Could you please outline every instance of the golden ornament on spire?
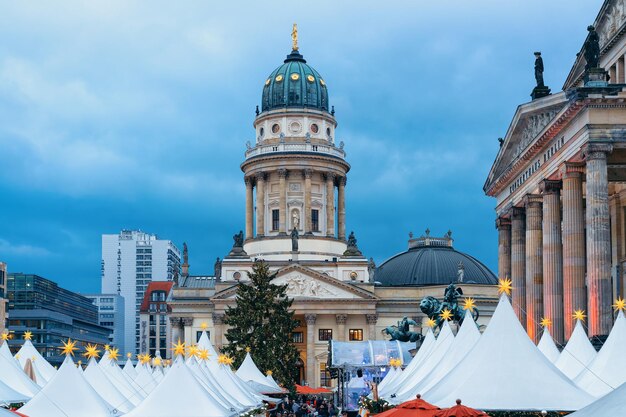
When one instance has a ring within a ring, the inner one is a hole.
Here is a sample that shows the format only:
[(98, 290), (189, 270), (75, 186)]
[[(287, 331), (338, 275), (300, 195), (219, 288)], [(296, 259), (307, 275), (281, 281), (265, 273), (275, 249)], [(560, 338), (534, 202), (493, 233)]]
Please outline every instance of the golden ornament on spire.
[(32, 336), (32, 332), (30, 331), (25, 331), (23, 335), (23, 338), (26, 342), (26, 340), (31, 340)]
[(141, 364), (148, 364), (151, 360), (151, 358), (149, 354), (148, 354), (141, 355), (141, 359), (140, 357)]
[(294, 22), (291, 35), (292, 37), (292, 50), (294, 51), (298, 51), (298, 33), (297, 24), (295, 23)]
[(451, 319), (453, 316), (452, 312), (449, 309), (445, 308), (440, 314), (440, 318), (447, 321)]
[(230, 365), (233, 363), (233, 359), (224, 354), (220, 354), (218, 358), (218, 363), (221, 364), (226, 365)]
[(431, 318), (427, 320), (426, 325), (431, 328), (434, 328), (436, 324), (436, 321), (433, 319)]
[(198, 355), (199, 349), (197, 345), (190, 345), (188, 348), (188, 356), (190, 357), (194, 357)]
[(67, 342), (62, 342), (63, 344), (62, 350), (62, 354), (66, 355), (74, 355), (74, 351), (78, 349), (76, 346), (77, 341), (73, 341), (70, 339), (68, 339)]
[(267, 370), (266, 373), (267, 376), (271, 376), (273, 375), (273, 371), (271, 370)]
[(505, 279), (499, 279), (498, 286), (498, 293), (501, 294), (503, 293), (510, 297), (512, 289), (512, 284), (511, 279), (507, 278)]
[(185, 343), (178, 339), (178, 343), (173, 344), (173, 348), (172, 349), (174, 352), (175, 356), (182, 355), (184, 356), (185, 354)]
[(208, 326), (209, 325), (205, 322), (202, 322), (200, 326), (203, 331), (207, 330)]
[(119, 358), (119, 351), (117, 348), (113, 348), (109, 350), (109, 358), (114, 361), (117, 361)]
[(10, 335), (7, 330), (7, 332), (3, 332), (0, 336), (3, 341), (9, 340), (10, 339)]
[(155, 357), (153, 361), (153, 365), (156, 366), (160, 366), (162, 365), (162, 361), (160, 357)]
[(245, 348), (246, 353), (250, 353), (251, 349), (249, 346)]
[(586, 317), (584, 310), (580, 309), (578, 310), (577, 310), (573, 313), (572, 317), (577, 320), (584, 321)]
[(625, 301), (622, 297), (618, 297), (618, 298), (612, 306), (616, 312), (619, 311), (625, 311), (626, 307), (626, 299)]
[(208, 359), (210, 355), (208, 349), (199, 349), (198, 352), (197, 357), (202, 360), (208, 360)]
[(100, 357), (99, 356), (99, 350), (97, 349), (97, 345), (88, 344), (85, 349), (85, 352), (82, 354), (89, 359), (96, 358)]
[(463, 309), (466, 310), (472, 310), (476, 307), (474, 298), (469, 297), (464, 299)]
[(132, 358), (132, 354), (131, 352), (127, 352), (126, 356), (129, 360), (130, 359)]
[(104, 348), (107, 353), (110, 349), (110, 347), (107, 343), (104, 347)]
[(545, 317), (543, 318), (542, 318), (540, 323), (541, 327), (546, 328), (552, 325), (552, 321), (549, 318)]

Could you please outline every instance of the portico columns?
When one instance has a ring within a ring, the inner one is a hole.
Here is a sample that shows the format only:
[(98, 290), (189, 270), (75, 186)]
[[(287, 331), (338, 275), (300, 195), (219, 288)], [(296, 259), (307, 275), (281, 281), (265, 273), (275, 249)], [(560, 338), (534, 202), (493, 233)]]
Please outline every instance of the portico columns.
[(378, 315), (376, 314), (367, 314), (366, 317), (366, 321), (368, 325), (368, 339), (371, 340), (376, 340), (376, 324), (378, 319)]
[(214, 344), (219, 350), (222, 346), (223, 334), (223, 327), (225, 316), (225, 314), (219, 313), (213, 313), (212, 316), (214, 327)]
[(171, 342), (176, 343), (180, 340), (183, 341), (184, 337), (181, 333), (181, 319), (180, 317), (176, 317), (170, 316), (169, 318), (171, 326)]
[(584, 171), (584, 164), (567, 162), (560, 168), (563, 184), (562, 198), (563, 212), (562, 235), (563, 249), (563, 313), (565, 318), (564, 323), (564, 339), (568, 340), (574, 328), (574, 321), (569, 319), (575, 310), (586, 310), (585, 270), (586, 266), (585, 249), (585, 241), (584, 204), (582, 190), (582, 175)]
[(345, 205), (345, 187), (347, 180), (346, 176), (339, 178), (338, 191), (338, 237), (341, 241), (346, 239), (346, 231), (345, 216), (346, 212)]
[(193, 324), (193, 318), (191, 317), (184, 317), (180, 319), (183, 327), (183, 337), (180, 338), (187, 344), (195, 343), (195, 340), (192, 340), (193, 336), (191, 334), (191, 327)]
[(525, 281), (526, 259), (526, 241), (525, 210), (515, 206), (512, 210), (511, 219), (511, 269), (512, 293), (512, 301), (514, 310), (522, 325), (526, 328), (526, 285)]
[(280, 194), (279, 199), (279, 234), (286, 234), (287, 225), (286, 227), (288, 217), (286, 212), (287, 208), (286, 203), (286, 185), (287, 169), (278, 169), (279, 181), (279, 190)]
[(345, 314), (338, 314), (337, 316), (336, 314), (337, 332), (337, 337), (332, 337), (335, 339), (339, 341), (345, 341), (346, 339), (345, 325), (347, 320), (347, 315)]
[(583, 150), (586, 162), (586, 184), (587, 266), (588, 333), (590, 337), (608, 335), (611, 329), (613, 320), (611, 276), (611, 261), (610, 228), (608, 192), (607, 154), (612, 151), (612, 145), (603, 143), (588, 143)]
[(327, 236), (331, 237), (335, 236), (334, 215), (335, 215), (334, 204), (334, 183), (335, 175), (332, 173), (327, 173), (326, 176), (326, 232)]
[(316, 373), (315, 364), (315, 332), (316, 314), (305, 314), (305, 320), (307, 324), (307, 339), (306, 352), (307, 356), (306, 367), (306, 380), (309, 385), (312, 386), (315, 384), (315, 377)]
[(536, 344), (538, 341), (538, 327), (543, 314), (543, 256), (542, 233), (542, 197), (539, 195), (528, 195), (524, 198), (526, 209), (526, 321), (526, 329), (529, 336)]
[(543, 195), (543, 226), (542, 230), (543, 242), (543, 315), (552, 321), (551, 335), (557, 343), (563, 344), (564, 313), (563, 308), (563, 270), (560, 197), (561, 181), (544, 180), (540, 185), (540, 189)]
[(498, 231), (498, 277), (501, 279), (511, 278), (511, 220), (503, 217), (498, 217), (496, 221), (496, 227)]
[(265, 189), (264, 185), (265, 181), (265, 173), (257, 173), (256, 178), (257, 182), (256, 215), (257, 237), (260, 237), (264, 235), (264, 224), (265, 202)]
[(246, 211), (245, 224), (246, 238), (249, 239), (253, 238), (253, 183), (251, 177), (245, 177), (246, 193)]
[[(311, 195), (311, 184), (312, 170), (306, 168), (303, 173), (304, 177), (304, 190), (305, 194), (304, 203), (304, 212), (301, 218), (304, 219), (305, 231), (306, 234), (312, 234), (312, 218)], [(319, 223), (319, 217), (318, 220)]]

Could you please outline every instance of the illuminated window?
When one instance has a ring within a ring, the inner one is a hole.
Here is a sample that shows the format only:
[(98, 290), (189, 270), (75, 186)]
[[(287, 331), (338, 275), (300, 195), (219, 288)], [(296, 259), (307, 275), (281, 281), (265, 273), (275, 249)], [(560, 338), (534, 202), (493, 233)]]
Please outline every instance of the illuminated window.
[(363, 341), (363, 330), (361, 329), (349, 329), (349, 341)]

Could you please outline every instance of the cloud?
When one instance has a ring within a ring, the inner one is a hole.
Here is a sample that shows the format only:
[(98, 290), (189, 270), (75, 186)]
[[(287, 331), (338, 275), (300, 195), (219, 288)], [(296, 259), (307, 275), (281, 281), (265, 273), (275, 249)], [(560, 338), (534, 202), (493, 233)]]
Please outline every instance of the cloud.
[(52, 252), (45, 248), (33, 245), (27, 244), (14, 244), (5, 239), (0, 238), (0, 253), (4, 256), (17, 256), (40, 257), (46, 257), (54, 255)]

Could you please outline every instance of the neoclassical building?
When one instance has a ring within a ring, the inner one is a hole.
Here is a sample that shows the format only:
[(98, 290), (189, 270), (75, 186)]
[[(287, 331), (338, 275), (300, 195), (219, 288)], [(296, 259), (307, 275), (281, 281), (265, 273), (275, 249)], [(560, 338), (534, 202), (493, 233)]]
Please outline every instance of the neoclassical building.
[(485, 194), (496, 198), (496, 226), (499, 232), (499, 276), (512, 278), (513, 284), (513, 304), (520, 319), (531, 337), (537, 340), (540, 320), (545, 316), (553, 321), (552, 334), (559, 343), (567, 340), (573, 329), (572, 313), (577, 309), (585, 310), (588, 317), (588, 335), (600, 343), (608, 334), (613, 324), (613, 299), (624, 294), (624, 262), (626, 258), (624, 224), (626, 200), (626, 105), (625, 77), (626, 31), (626, 6), (624, 0), (606, 0), (594, 22), (561, 91), (553, 94), (546, 93), (518, 106), (484, 186)]
[(173, 290), (171, 313), (172, 337), (194, 343), (200, 333), (202, 324), (206, 322), (212, 342), (219, 348), (226, 342), (224, 319), (228, 306), (235, 305), (237, 285), (246, 281), (253, 262), (258, 259), (264, 260), (276, 274), (275, 283), (287, 285), (287, 294), (294, 299), (293, 307), (300, 325), (292, 335), (300, 354), (301, 380), (315, 386), (332, 385), (325, 368), (329, 340), (352, 341), (385, 338), (381, 331), (406, 316), (414, 318), (419, 332), (425, 320), (418, 303), (426, 294), (441, 298), (446, 285), (459, 279), (466, 296), (475, 298), (482, 312), (481, 324), (487, 321), (497, 302), (496, 276), (477, 260), (453, 249), (451, 233), (439, 239), (428, 234), (409, 240), (409, 249), (376, 268), (373, 261), (362, 254), (353, 235), (346, 231), (346, 186), (350, 165), (347, 161), (343, 142), (336, 140), (337, 123), (325, 79), (305, 61), (294, 40), (293, 49), (281, 65), (264, 80), (261, 103), (254, 121), (255, 141), (247, 144), (241, 168), (246, 189), (244, 233), (233, 236), (235, 242), (229, 254), (216, 262), (214, 276), (191, 276), (185, 254), (182, 276)]

